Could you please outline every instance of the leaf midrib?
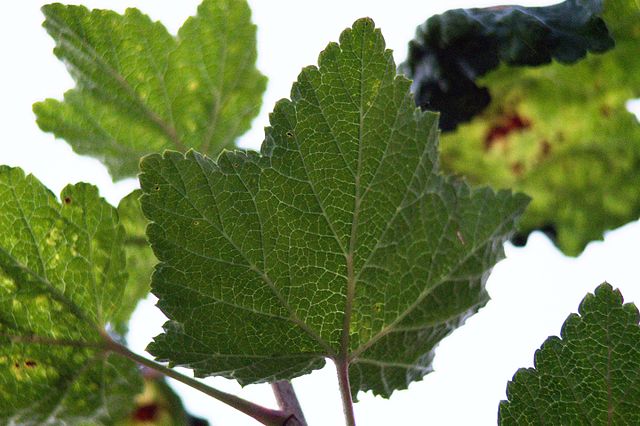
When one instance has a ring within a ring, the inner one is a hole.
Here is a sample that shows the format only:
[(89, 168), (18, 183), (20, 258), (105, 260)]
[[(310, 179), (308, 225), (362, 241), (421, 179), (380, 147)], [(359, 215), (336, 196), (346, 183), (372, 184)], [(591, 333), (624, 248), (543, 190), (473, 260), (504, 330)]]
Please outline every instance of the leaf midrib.
[(613, 323), (611, 319), (611, 312), (609, 309), (605, 328), (606, 336), (607, 359), (606, 370), (606, 377), (605, 377), (607, 392), (607, 425), (612, 425), (614, 420), (615, 410), (613, 398), (611, 382), (612, 359), (612, 347), (610, 331), (609, 326)]
[(362, 159), (363, 133), (364, 121), (363, 101), (364, 87), (364, 44), (365, 38), (362, 36), (360, 48), (360, 88), (358, 110), (359, 114), (358, 133), (358, 153), (354, 186), (354, 208), (348, 251), (346, 256), (347, 274), (347, 291), (345, 303), (345, 308), (340, 346), (340, 356), (343, 362), (348, 362), (351, 320), (356, 288), (356, 276), (354, 262), (354, 257), (357, 241), (357, 232), (359, 221), (361, 201), (360, 186)]

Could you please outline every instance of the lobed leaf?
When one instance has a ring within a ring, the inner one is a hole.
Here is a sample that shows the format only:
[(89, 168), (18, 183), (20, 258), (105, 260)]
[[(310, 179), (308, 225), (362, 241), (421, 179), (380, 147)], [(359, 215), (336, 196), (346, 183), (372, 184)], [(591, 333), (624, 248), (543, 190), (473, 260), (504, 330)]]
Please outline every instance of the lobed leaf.
[(366, 389), (387, 396), (430, 371), (434, 345), (489, 300), (483, 286), (492, 266), (503, 256), (502, 245), (527, 203), (525, 196), (470, 187), (441, 175), (437, 166), (437, 116), (416, 110), (408, 79), (397, 76), (391, 52), (371, 20), (363, 18), (342, 33), (339, 44), (331, 42), (319, 57), (319, 66), (304, 67), (291, 91), (291, 99), (277, 102), (260, 153), (224, 152), (215, 161), (193, 151), (185, 155), (175, 152), (145, 157), (141, 164), (142, 208), (151, 223), (146, 231), (159, 262), (152, 280), (152, 290), (159, 299), (158, 306), (171, 319), (148, 349), (159, 359), (194, 369), (197, 376), (218, 375), (236, 379), (243, 384), (292, 378), (323, 366), (325, 358), (349, 360), (353, 394)]
[(118, 311), (126, 279), (124, 251), (122, 247), (124, 233), (115, 209), (98, 196), (96, 188), (87, 184), (68, 185), (61, 194), (61, 203), (39, 182), (31, 175), (25, 176), (21, 169), (0, 166), (0, 302), (0, 423), (28, 425), (43, 424), (107, 424), (128, 413), (140, 384), (139, 373), (133, 363), (104, 351), (102, 334)]
[(519, 369), (509, 383), (507, 389), (508, 401), (500, 402), (499, 423), (504, 425), (521, 424), (638, 424), (640, 420), (640, 328), (638, 324), (640, 316), (634, 304), (623, 304), (621, 293), (605, 283), (598, 287), (593, 294), (588, 294), (580, 304), (579, 314), (571, 314), (562, 326), (561, 337), (549, 337), (535, 355), (535, 368)]
[(252, 118), (258, 113), (267, 80), (256, 70), (255, 26), (250, 22), (250, 10), (245, 0), (205, 0), (198, 9), (197, 15), (188, 19), (175, 38), (159, 23), (153, 21), (136, 9), (128, 9), (123, 16), (108, 10), (88, 10), (82, 6), (47, 5), (43, 9), (46, 19), (43, 25), (56, 42), (55, 54), (66, 63), (77, 84), (76, 88), (65, 93), (63, 101), (48, 99), (33, 106), (41, 130), (51, 132), (70, 143), (76, 152), (96, 157), (105, 163), (114, 179), (136, 175), (140, 156), (170, 147), (184, 151), (191, 147), (209, 154), (218, 154), (222, 148), (231, 146), (237, 137), (248, 129)]

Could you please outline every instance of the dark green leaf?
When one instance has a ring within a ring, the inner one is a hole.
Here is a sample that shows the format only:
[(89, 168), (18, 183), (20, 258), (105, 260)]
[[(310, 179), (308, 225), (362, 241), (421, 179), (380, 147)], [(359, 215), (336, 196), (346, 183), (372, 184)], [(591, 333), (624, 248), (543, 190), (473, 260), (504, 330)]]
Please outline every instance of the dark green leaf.
[(139, 375), (134, 364), (104, 351), (102, 334), (118, 310), (126, 279), (124, 251), (122, 247), (124, 233), (115, 209), (98, 196), (96, 188), (86, 184), (65, 187), (59, 204), (53, 195), (31, 175), (27, 176), (19, 169), (2, 166), (0, 170), (0, 310), (0, 423), (25, 425), (46, 424), (105, 424), (123, 416), (132, 408), (133, 397), (139, 388)]
[(454, 132), (443, 135), (442, 142), (443, 163), (446, 169), (462, 174), (474, 183), (502, 188), (514, 188), (531, 196), (534, 200), (522, 220), (523, 236), (536, 229), (549, 229), (561, 250), (570, 255), (578, 255), (589, 241), (601, 239), (603, 232), (637, 219), (640, 215), (640, 199), (637, 195), (640, 184), (640, 126), (636, 118), (626, 110), (625, 103), (640, 94), (640, 64), (640, 7), (632, 0), (606, 2), (603, 16), (616, 42), (616, 49), (601, 55), (592, 55), (572, 66), (555, 63), (540, 68), (504, 67), (488, 75), (480, 82), (491, 89), (494, 100), (486, 111)]
[(602, 0), (568, 0), (560, 4), (544, 7), (501, 6), (478, 9), (455, 9), (429, 18), (417, 31), (416, 38), (409, 44), (409, 58), (401, 67), (406, 74), (414, 80), (414, 90), (417, 104), (426, 109), (441, 112), (440, 127), (445, 131), (453, 130), (459, 123), (467, 121), (480, 112), (489, 104), (491, 97), (487, 89), (476, 84), (476, 80), (502, 63), (514, 66), (547, 64), (553, 59), (568, 64), (580, 60), (589, 52), (603, 52), (612, 48), (614, 44), (603, 21), (599, 16), (602, 10)]
[(55, 54), (66, 63), (78, 87), (66, 93), (63, 102), (51, 99), (33, 105), (40, 128), (67, 140), (78, 153), (94, 156), (105, 162), (115, 179), (137, 174), (139, 157), (171, 147), (184, 151), (190, 146), (208, 154), (217, 154), (221, 149), (232, 145), (235, 139), (249, 128), (250, 122), (259, 110), (266, 80), (256, 69), (255, 27), (250, 21), (250, 10), (244, 0), (206, 0), (200, 5), (197, 15), (187, 20), (174, 39), (160, 23), (152, 21), (136, 9), (128, 9), (123, 16), (107, 10), (89, 10), (81, 6), (48, 5), (43, 8), (46, 19), (44, 26), (56, 42)]
[(579, 306), (579, 315), (571, 314), (562, 326), (561, 337), (549, 337), (535, 355), (535, 368), (520, 369), (508, 385), (507, 392), (508, 400), (500, 403), (500, 424), (509, 425), (535, 424), (610, 425), (631, 425), (640, 424), (640, 340), (639, 313), (634, 304), (624, 304), (621, 294), (606, 283), (596, 288), (595, 295), (588, 294)]
[(291, 98), (277, 103), (260, 153), (225, 152), (215, 161), (191, 151), (186, 156), (173, 152), (146, 157), (141, 164), (142, 207), (151, 222), (147, 233), (160, 262), (153, 276), (152, 290), (159, 298), (159, 307), (171, 319), (148, 349), (160, 359), (195, 369), (196, 376), (220, 375), (248, 383), (291, 378), (323, 366), (325, 358), (350, 358), (353, 392), (370, 389), (385, 396), (430, 372), (434, 345), (489, 300), (483, 285), (493, 265), (503, 256), (502, 243), (513, 230), (515, 221), (527, 203), (526, 197), (484, 189), (472, 190), (465, 184), (441, 176), (438, 167), (436, 115), (417, 110), (406, 79), (397, 76), (392, 56), (372, 21), (364, 18), (342, 33), (339, 44), (331, 42), (319, 57), (319, 67), (305, 67), (292, 87)]

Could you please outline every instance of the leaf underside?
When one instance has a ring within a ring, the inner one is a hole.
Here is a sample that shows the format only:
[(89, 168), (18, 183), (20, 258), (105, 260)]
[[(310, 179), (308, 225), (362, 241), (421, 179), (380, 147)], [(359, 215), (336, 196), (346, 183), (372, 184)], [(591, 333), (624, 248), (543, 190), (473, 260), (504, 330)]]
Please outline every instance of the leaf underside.
[(598, 287), (594, 294), (587, 295), (580, 305), (579, 314), (571, 314), (564, 323), (560, 337), (549, 337), (535, 355), (535, 368), (520, 369), (509, 383), (507, 389), (508, 401), (500, 402), (499, 423), (503, 425), (538, 424), (640, 424), (640, 340), (639, 313), (634, 304), (624, 304), (621, 294), (606, 283)]
[(416, 109), (408, 80), (397, 75), (391, 52), (371, 20), (363, 18), (341, 34), (340, 43), (330, 43), (319, 57), (319, 66), (304, 67), (291, 91), (291, 98), (278, 101), (260, 153), (224, 152), (214, 161), (195, 152), (147, 156), (141, 163), (142, 208), (151, 223), (146, 231), (159, 262), (152, 280), (152, 291), (159, 299), (158, 305), (170, 320), (148, 349), (159, 359), (194, 369), (197, 376), (220, 375), (238, 380), (242, 384), (292, 378), (323, 366), (325, 358), (349, 359), (353, 394), (366, 389), (386, 396), (429, 373), (435, 345), (489, 300), (483, 286), (492, 266), (503, 256), (502, 243), (510, 235), (528, 200), (524, 196), (470, 187), (441, 175), (437, 169), (437, 116)]
[(102, 339), (100, 331), (107, 327), (117, 311), (126, 279), (124, 253), (122, 249), (123, 231), (114, 208), (99, 197), (95, 187), (86, 184), (68, 185), (61, 194), (61, 204), (33, 175), (26, 176), (20, 169), (1, 166), (0, 171), (0, 306), (0, 423), (25, 425), (56, 424), (106, 424), (126, 414), (132, 407), (133, 397), (140, 387), (139, 373), (133, 363), (106, 353), (101, 347)]
[[(615, 40), (615, 48), (602, 54), (589, 54), (577, 63), (569, 65), (558, 62), (536, 67), (514, 66), (523, 64), (501, 57), (502, 63), (498, 69), (473, 81), (492, 94), (490, 106), (470, 122), (442, 135), (442, 160), (444, 169), (464, 176), (474, 184), (518, 190), (530, 195), (533, 200), (522, 219), (521, 232), (514, 241), (518, 244), (524, 244), (529, 233), (537, 229), (547, 232), (566, 255), (578, 255), (591, 240), (602, 239), (603, 232), (637, 219), (640, 214), (640, 200), (637, 189), (640, 185), (640, 126), (637, 120), (625, 107), (628, 100), (640, 97), (640, 74), (634, 71), (640, 68), (640, 8), (634, 0), (606, 0), (600, 13), (601, 2), (567, 2), (551, 7), (567, 9), (563, 19), (588, 16), (591, 11), (601, 17), (606, 24), (609, 36)], [(577, 38), (565, 46), (583, 54), (585, 50), (601, 52), (606, 45), (592, 44), (584, 47)], [(500, 30), (499, 20), (506, 12), (502, 10), (483, 9), (482, 13), (495, 19), (493, 30)], [(533, 44), (537, 53), (546, 52), (556, 59), (563, 61), (543, 44)], [(442, 34), (455, 33), (452, 19), (447, 28), (442, 21)], [(515, 34), (517, 41), (528, 42), (526, 35)], [(511, 45), (505, 42), (499, 46), (506, 49)], [(464, 54), (456, 59), (464, 62)], [(480, 63), (484, 56), (478, 55)]]
[(250, 10), (245, 0), (206, 0), (199, 6), (197, 15), (188, 19), (174, 38), (161, 23), (153, 21), (136, 9), (128, 9), (123, 16), (108, 10), (89, 10), (81, 6), (47, 5), (43, 9), (46, 19), (43, 25), (56, 43), (55, 54), (64, 61), (77, 84), (76, 88), (65, 93), (63, 101), (48, 99), (33, 106), (40, 128), (66, 140), (77, 153), (93, 156), (104, 162), (115, 180), (137, 174), (139, 160), (143, 155), (169, 148), (184, 150), (194, 148), (211, 155), (219, 153), (222, 148), (232, 146), (235, 139), (249, 128), (251, 120), (259, 111), (266, 80), (256, 69), (255, 27), (250, 20)]

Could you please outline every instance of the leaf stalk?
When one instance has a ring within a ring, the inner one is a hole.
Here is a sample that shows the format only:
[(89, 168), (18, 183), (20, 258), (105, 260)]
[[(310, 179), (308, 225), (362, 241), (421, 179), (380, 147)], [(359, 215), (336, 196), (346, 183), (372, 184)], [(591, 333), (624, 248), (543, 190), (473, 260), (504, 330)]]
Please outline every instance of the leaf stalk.
[(279, 407), (283, 412), (288, 413), (290, 416), (286, 423), (286, 426), (307, 426), (306, 420), (292, 384), (288, 381), (278, 381), (271, 384), (275, 396)]
[(202, 392), (246, 414), (261, 423), (268, 426), (288, 426), (291, 415), (281, 410), (274, 410), (254, 403), (239, 397), (219, 390), (209, 386), (191, 377), (182, 374), (172, 369), (161, 364), (146, 358), (133, 352), (123, 345), (114, 341), (109, 337), (105, 335), (106, 346), (106, 350), (119, 354), (139, 364), (152, 369)]
[(353, 403), (348, 374), (349, 362), (348, 358), (344, 357), (335, 360), (337, 371), (339, 386), (342, 400), (346, 426), (356, 426), (355, 417), (353, 407)]

